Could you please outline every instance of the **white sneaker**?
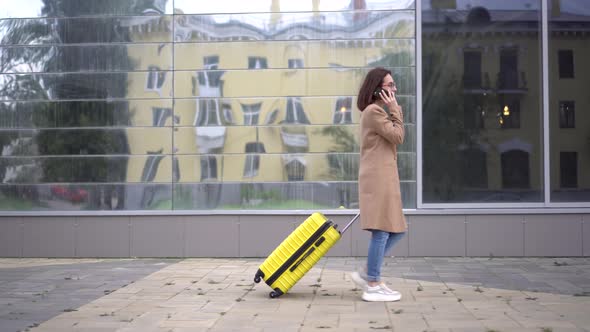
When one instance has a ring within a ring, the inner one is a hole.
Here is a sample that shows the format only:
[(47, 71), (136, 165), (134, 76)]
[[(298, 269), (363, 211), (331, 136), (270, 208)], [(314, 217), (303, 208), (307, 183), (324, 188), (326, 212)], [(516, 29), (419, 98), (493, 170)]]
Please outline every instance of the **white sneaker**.
[(350, 274), (351, 278), (356, 285), (360, 288), (364, 290), (367, 286), (368, 284), (367, 282), (361, 275), (358, 271), (355, 271)]
[(362, 298), (364, 301), (375, 302), (389, 302), (398, 301), (401, 299), (401, 295), (399, 292), (395, 292), (395, 293), (388, 288), (383, 286), (385, 284), (381, 284), (373, 287), (367, 285), (367, 289), (363, 293)]
[(381, 286), (387, 290), (388, 291), (394, 294), (399, 294), (401, 299), (401, 293), (397, 291), (390, 289), (385, 283), (381, 283)]

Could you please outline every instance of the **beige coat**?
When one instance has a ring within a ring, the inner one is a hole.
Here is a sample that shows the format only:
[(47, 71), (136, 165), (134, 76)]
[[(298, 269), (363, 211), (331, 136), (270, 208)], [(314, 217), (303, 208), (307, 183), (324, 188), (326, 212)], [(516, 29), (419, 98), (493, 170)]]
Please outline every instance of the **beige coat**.
[(359, 201), (361, 217), (361, 229), (375, 229), (390, 232), (406, 232), (407, 226), (402, 210), (400, 185), (397, 162), (397, 145), (402, 144), (404, 139), (403, 115), (400, 108), (391, 110), (391, 118), (382, 107), (372, 103), (362, 112), (360, 122), (360, 157), (359, 180)]

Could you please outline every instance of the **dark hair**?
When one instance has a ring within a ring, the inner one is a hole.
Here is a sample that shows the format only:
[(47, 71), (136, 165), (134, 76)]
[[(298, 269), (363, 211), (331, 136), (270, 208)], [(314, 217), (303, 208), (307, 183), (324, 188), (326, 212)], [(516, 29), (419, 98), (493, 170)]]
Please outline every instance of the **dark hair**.
[(376, 89), (381, 86), (383, 80), (388, 74), (391, 75), (391, 71), (381, 67), (376, 67), (368, 72), (362, 85), (361, 86), (357, 99), (357, 105), (358, 109), (362, 112), (367, 106), (374, 102), (378, 98), (373, 95), (373, 93)]

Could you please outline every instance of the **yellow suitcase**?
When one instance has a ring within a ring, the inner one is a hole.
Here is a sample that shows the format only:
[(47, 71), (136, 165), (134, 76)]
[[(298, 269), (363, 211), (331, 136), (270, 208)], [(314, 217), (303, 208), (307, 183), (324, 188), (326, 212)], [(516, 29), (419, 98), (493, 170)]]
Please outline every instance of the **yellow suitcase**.
[(323, 214), (315, 212), (311, 215), (288, 236), (268, 257), (260, 266), (255, 276), (254, 280), (257, 284), (263, 279), (273, 289), (269, 294), (272, 299), (280, 296), (285, 293), (314, 266), (317, 262), (341, 237), (341, 234), (359, 217), (358, 213), (341, 232), (337, 230), (338, 226), (328, 219)]

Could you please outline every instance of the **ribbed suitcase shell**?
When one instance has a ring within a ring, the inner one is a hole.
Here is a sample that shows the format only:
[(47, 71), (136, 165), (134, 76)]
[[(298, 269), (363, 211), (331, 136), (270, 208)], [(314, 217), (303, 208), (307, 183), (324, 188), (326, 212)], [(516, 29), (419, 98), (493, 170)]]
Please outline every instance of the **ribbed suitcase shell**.
[[(320, 213), (313, 213), (286, 238), (268, 257), (261, 265), (255, 279), (256, 283), (261, 280), (257, 277), (262, 277), (265, 281), (273, 290), (269, 296), (276, 297), (286, 292), (313, 267), (322, 256), (340, 239), (341, 235), (333, 223)], [(302, 251), (299, 249), (327, 222), (326, 229), (307, 249)], [(282, 266), (285, 271), (279, 276), (275, 276), (269, 285), (269, 280)], [(292, 264), (285, 265), (291, 258)], [(298, 257), (292, 257), (299, 251)]]

